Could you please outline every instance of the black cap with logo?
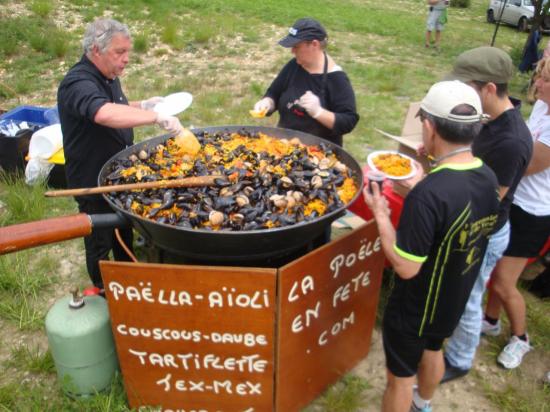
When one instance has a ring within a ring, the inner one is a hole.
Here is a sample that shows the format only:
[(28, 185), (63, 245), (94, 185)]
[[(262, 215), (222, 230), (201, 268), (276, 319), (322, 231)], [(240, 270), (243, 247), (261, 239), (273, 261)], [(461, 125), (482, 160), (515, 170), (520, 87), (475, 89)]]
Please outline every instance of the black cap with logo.
[(321, 41), (327, 39), (327, 33), (323, 26), (317, 21), (311, 18), (303, 18), (296, 21), (290, 29), (288, 35), (279, 41), (280, 45), (287, 48), (291, 48), (300, 42), (305, 41), (317, 40)]

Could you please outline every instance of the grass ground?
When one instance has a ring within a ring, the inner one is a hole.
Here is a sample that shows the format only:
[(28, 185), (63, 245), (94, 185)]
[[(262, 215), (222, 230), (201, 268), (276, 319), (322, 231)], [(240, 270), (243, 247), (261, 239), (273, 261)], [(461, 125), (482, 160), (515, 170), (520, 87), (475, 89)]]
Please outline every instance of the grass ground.
[[(194, 95), (193, 105), (179, 117), (184, 125), (262, 124), (274, 125), (275, 119), (258, 120), (248, 117), (248, 111), (290, 56), (288, 51), (275, 45), (295, 19), (305, 16), (317, 17), (327, 27), (330, 37), (329, 52), (348, 74), (355, 89), (360, 120), (357, 128), (345, 138), (345, 148), (362, 163), (369, 149), (391, 147), (392, 143), (377, 134), (376, 127), (398, 135), (409, 103), (421, 99), (430, 85), (449, 71), (456, 56), (466, 49), (489, 44), (496, 26), (485, 23), (486, 1), (473, 0), (469, 9), (451, 9), (440, 52), (423, 48), (425, 2), (420, 0), (400, 0), (389, 2), (370, 0), (303, 0), (291, 2), (276, 0), (208, 0), (95, 0), (0, 0), (0, 109), (6, 110), (25, 104), (50, 107), (55, 105), (57, 85), (68, 69), (81, 56), (80, 42), (85, 24), (98, 16), (112, 16), (128, 24), (135, 38), (132, 60), (122, 81), (128, 98), (137, 99), (184, 90)], [(112, 411), (127, 410), (121, 384), (115, 385), (110, 393), (87, 402), (72, 401), (60, 395), (43, 331), (43, 320), (48, 307), (74, 284), (82, 286), (88, 282), (83, 263), (81, 240), (0, 257), (0, 411), (69, 410)], [(511, 372), (497, 371), (505, 380), (490, 380), (482, 372), (475, 376), (476, 388), (497, 411), (548, 411), (550, 394), (540, 386), (537, 375), (527, 367)], [(76, 210), (73, 201), (43, 199), (43, 187), (26, 188), (20, 179), (4, 179), (0, 186), (0, 226), (71, 213)], [(326, 411), (366, 410), (364, 396), (372, 385), (366, 378), (351, 374), (328, 391), (314, 406)], [(527, 294), (530, 331), (541, 363), (550, 370), (550, 336), (549, 305)], [(509, 27), (501, 27), (495, 43), (518, 60), (527, 35)], [(483, 347), (480, 357), (491, 364), (504, 342), (502, 338), (495, 338)], [(529, 76), (518, 74), (511, 84), (512, 94), (523, 98)], [(148, 127), (136, 130), (137, 141), (161, 133), (158, 128)], [(523, 113), (527, 116), (531, 107), (524, 104)]]

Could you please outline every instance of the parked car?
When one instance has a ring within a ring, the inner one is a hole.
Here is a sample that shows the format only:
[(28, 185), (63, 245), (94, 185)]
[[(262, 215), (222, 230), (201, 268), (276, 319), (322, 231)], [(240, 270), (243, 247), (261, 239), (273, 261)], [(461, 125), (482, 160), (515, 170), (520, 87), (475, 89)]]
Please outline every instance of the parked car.
[[(499, 20), (504, 23), (506, 23), (517, 27), (519, 31), (527, 31), (530, 21), (534, 16), (534, 7), (531, 0), (491, 0), (487, 12), (487, 21), (493, 23)], [(504, 9), (502, 8), (505, 3)]]
[[(534, 15), (534, 6), (531, 0), (490, 0), (489, 6), (487, 10), (487, 21), (490, 23), (494, 23), (498, 20), (504, 23), (517, 27), (519, 31), (523, 32), (528, 30)], [(544, 33), (550, 33), (550, 16), (545, 16), (541, 26), (541, 31)], [(504, 10), (502, 8), (505, 3)]]

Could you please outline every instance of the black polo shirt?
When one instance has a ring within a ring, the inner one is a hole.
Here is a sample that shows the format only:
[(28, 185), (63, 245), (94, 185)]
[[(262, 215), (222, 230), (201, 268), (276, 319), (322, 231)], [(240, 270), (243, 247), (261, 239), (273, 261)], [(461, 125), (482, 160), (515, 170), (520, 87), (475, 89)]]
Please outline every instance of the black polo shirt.
[(57, 96), (59, 116), (63, 135), (63, 142), (66, 165), (66, 171), (68, 186), (72, 188), (97, 186), (97, 180), (99, 172), (107, 160), (120, 151), (133, 143), (133, 132), (132, 128), (124, 129), (115, 129), (100, 125), (93, 121), (97, 112), (105, 103), (114, 103), (128, 105), (128, 101), (122, 90), (118, 77), (113, 80), (104, 77), (92, 62), (84, 55), (79, 62), (70, 69), (60, 84)]
[(523, 176), (531, 158), (533, 145), (531, 134), (519, 110), (520, 100), (510, 98), (515, 108), (506, 111), (496, 118), (484, 125), (480, 133), (473, 142), (472, 149), (474, 155), (482, 159), (493, 171), (497, 177), (499, 185), (510, 188), (500, 203), (498, 220), (495, 228), (496, 232), (506, 223), (517, 185)]
[(419, 336), (442, 338), (450, 336), (458, 323), (478, 274), (491, 233), (497, 220), (498, 203), (497, 182), (494, 174), (479, 158), (469, 164), (445, 164), (436, 168), (424, 179), (416, 185), (406, 197), (396, 234), (395, 252), (406, 259), (422, 263), (419, 273), (410, 279), (396, 278), (394, 287), (386, 305), (385, 317), (396, 329)]

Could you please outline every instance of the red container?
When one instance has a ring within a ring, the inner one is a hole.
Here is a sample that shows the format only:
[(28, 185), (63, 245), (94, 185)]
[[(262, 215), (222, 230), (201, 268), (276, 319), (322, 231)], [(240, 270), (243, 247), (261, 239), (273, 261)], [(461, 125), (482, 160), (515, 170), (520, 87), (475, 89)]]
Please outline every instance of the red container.
[[(390, 218), (394, 227), (397, 227), (401, 213), (404, 200), (401, 196), (393, 191), (393, 184), (389, 179), (383, 182), (383, 188), (382, 193), (389, 203), (389, 206), (392, 212)], [(366, 203), (363, 196), (359, 196), (355, 202), (347, 208), (351, 211), (351, 212), (368, 221), (373, 218), (373, 215)], [(364, 185), (368, 185), (366, 174), (369, 170), (369, 166), (363, 166)]]

